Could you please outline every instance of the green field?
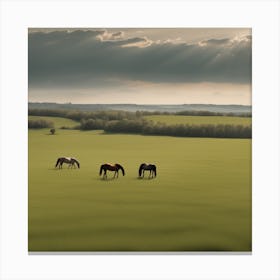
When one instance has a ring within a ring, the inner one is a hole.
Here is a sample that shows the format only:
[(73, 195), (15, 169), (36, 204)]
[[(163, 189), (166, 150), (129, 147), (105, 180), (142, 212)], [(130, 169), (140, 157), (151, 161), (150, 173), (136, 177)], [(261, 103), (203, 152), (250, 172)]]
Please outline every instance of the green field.
[(31, 120), (38, 120), (42, 119), (48, 121), (50, 121), (54, 123), (54, 127), (56, 128), (67, 127), (71, 128), (76, 126), (80, 123), (75, 121), (74, 121), (70, 119), (60, 117), (56, 117), (40, 116), (28, 116), (28, 119)]
[[(58, 130), (57, 135), (48, 135), (48, 128), (38, 130), (29, 130), (29, 175), (28, 208), (29, 221), (28, 232), (28, 251), (251, 251), (251, 139), (183, 138), (152, 136), (105, 134), (101, 131)], [(100, 164), (107, 162), (123, 164), (127, 174), (114, 180), (110, 173), (107, 180), (102, 180), (98, 175)], [(137, 179), (138, 166), (143, 162), (156, 163), (158, 170), (157, 179)], [(81, 169), (69, 169), (65, 166), (61, 171), (54, 168), (56, 160), (60, 156), (74, 156), (81, 162)]]
[(247, 125), (245, 126), (251, 125), (252, 119), (248, 117), (216, 116), (190, 116), (168, 115), (152, 115), (150, 116), (145, 116), (146, 119), (151, 120), (157, 122), (165, 123), (170, 125), (179, 124), (203, 125), (209, 124), (214, 125), (224, 124), (241, 125)]

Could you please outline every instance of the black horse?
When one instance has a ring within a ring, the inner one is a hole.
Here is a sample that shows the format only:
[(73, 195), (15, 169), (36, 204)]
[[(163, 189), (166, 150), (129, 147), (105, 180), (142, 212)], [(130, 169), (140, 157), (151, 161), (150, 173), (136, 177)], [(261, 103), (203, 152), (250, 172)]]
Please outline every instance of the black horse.
[(149, 178), (152, 176), (153, 177), (151, 178), (156, 177), (157, 172), (156, 171), (156, 165), (152, 164), (150, 164), (142, 163), (139, 168), (139, 177), (144, 177), (144, 173), (146, 169), (147, 170), (150, 171)]
[(103, 178), (107, 178), (107, 170), (111, 171), (115, 171), (113, 179), (117, 174), (117, 179), (118, 177), (118, 171), (121, 170), (124, 177), (125, 173), (125, 171), (123, 167), (119, 164), (117, 164), (117, 163), (113, 165), (111, 164), (105, 163), (107, 164), (103, 164), (100, 166), (100, 170), (99, 175), (101, 176), (103, 171), (104, 171), (103, 176)]
[(63, 162), (64, 163), (68, 164), (68, 169), (69, 167), (73, 168), (74, 167), (75, 169), (75, 163), (79, 169), (80, 168), (80, 164), (77, 159), (69, 157), (60, 157), (59, 159), (58, 157), (55, 167), (56, 169), (57, 165), (59, 169), (62, 169)]

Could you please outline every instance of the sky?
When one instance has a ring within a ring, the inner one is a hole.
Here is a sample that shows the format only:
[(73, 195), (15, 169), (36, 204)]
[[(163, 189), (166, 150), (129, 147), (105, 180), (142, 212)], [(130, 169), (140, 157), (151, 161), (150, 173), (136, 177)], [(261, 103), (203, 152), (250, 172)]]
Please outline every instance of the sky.
[(165, 28), (108, 28), (70, 29), (62, 28), (48, 29), (30, 28), (28, 36), (28, 72), (29, 102), (46, 102), (92, 104), (114, 104), (118, 103), (147, 104), (230, 104), (251, 105), (252, 45), (251, 29), (247, 28), (177, 28), (173, 29)]

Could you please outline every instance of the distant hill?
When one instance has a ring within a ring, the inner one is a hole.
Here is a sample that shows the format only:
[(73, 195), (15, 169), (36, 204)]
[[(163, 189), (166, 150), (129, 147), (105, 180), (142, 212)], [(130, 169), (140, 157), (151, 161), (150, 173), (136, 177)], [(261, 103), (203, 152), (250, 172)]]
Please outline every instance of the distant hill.
[(72, 110), (91, 111), (114, 110), (120, 110), (133, 112), (138, 111), (150, 111), (169, 112), (192, 111), (206, 111), (224, 113), (251, 113), (252, 109), (252, 106), (236, 105), (225, 105), (203, 104), (193, 104), (171, 105), (149, 105), (127, 104), (75, 104), (67, 103), (63, 104), (57, 103), (37, 103), (31, 102), (27, 104), (29, 109), (59, 109)]

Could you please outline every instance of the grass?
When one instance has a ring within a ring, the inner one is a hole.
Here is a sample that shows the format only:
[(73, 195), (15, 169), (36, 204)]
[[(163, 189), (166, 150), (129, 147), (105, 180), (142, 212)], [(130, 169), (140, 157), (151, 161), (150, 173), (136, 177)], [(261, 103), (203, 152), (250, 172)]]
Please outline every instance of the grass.
[[(230, 139), (184, 138), (151, 136), (104, 134), (98, 131), (59, 130), (57, 135), (52, 136), (48, 135), (48, 129), (29, 130), (29, 200), (28, 243), (29, 251), (251, 251), (251, 139)], [(123, 165), (127, 175), (114, 179), (102, 180), (98, 174), (100, 165), (106, 162), (119, 163)], [(155, 163), (159, 169), (157, 179), (137, 179), (138, 166), (143, 162)], [(54, 169), (55, 161), (60, 156), (73, 156), (80, 160), (81, 169), (67, 169), (66, 166), (61, 170)]]
[(202, 125), (211, 124), (215, 125), (222, 124), (243, 125), (246, 126), (251, 125), (252, 119), (248, 117), (242, 117), (220, 116), (187, 116), (167, 115), (153, 115), (149, 116), (145, 116), (146, 119), (151, 120), (157, 122), (165, 123), (170, 125), (179, 124), (183, 124)]
[(58, 117), (40, 116), (28, 116), (28, 119), (31, 120), (38, 120), (42, 119), (48, 121), (50, 121), (54, 123), (54, 127), (56, 128), (60, 128), (64, 126), (65, 127), (71, 128), (79, 124), (80, 123), (67, 118)]

